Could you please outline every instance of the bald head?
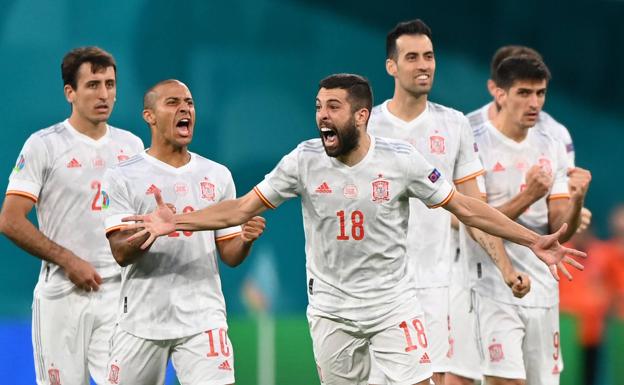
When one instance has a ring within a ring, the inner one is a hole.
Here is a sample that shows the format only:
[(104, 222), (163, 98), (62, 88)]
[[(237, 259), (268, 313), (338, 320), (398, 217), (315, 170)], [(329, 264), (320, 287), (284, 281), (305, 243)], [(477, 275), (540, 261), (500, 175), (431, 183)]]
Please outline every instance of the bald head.
[(171, 83), (175, 83), (186, 86), (186, 85), (178, 80), (174, 79), (167, 79), (157, 83), (151, 87), (145, 92), (143, 100), (144, 104), (144, 109), (154, 109), (155, 105), (158, 98), (158, 90), (163, 86)]

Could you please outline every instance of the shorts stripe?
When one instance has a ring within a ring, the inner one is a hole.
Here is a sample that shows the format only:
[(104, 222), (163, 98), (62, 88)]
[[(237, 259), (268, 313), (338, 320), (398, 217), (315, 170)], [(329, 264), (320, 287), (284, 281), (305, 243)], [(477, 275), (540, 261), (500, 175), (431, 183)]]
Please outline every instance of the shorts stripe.
[(33, 310), (33, 320), (34, 325), (33, 329), (34, 349), (35, 358), (38, 363), (37, 368), (37, 379), (41, 381), (45, 381), (45, 365), (43, 356), (43, 352), (41, 340), (40, 310), (40, 298), (35, 298)]

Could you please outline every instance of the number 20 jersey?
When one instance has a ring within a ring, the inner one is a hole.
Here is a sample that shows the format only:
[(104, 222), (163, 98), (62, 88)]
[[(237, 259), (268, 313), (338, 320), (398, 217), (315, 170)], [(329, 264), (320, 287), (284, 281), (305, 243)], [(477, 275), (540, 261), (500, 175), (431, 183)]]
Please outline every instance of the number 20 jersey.
[(371, 144), (367, 154), (359, 163), (351, 167), (326, 154), (320, 139), (305, 141), (283, 158), (276, 167), (254, 190), (269, 208), (274, 208), (286, 200), (297, 196), (301, 197), (306, 244), (305, 248), (309, 305), (329, 315), (357, 321), (375, 321), (413, 298), (415, 290), (408, 273), (406, 249), (410, 197), (418, 198), (431, 207), (443, 205), (450, 199), (455, 189), (407, 142), (371, 136)]
[[(127, 131), (108, 126), (106, 134), (102, 138), (95, 140), (79, 132), (66, 120), (50, 127), (37, 131), (26, 141), (10, 176), (6, 194), (23, 196), (35, 201), (39, 230), (54, 242), (70, 250), (76, 255), (92, 264), (103, 278), (119, 275), (120, 269), (112, 256), (107, 239), (103, 236), (104, 224), (104, 213), (108, 210), (108, 193), (100, 187), (106, 168), (111, 167), (143, 150), (143, 144), (138, 137)], [(52, 263), (43, 261), (36, 290), (46, 297), (61, 295), (73, 289), (74, 285), (66, 276), (62, 268)]]

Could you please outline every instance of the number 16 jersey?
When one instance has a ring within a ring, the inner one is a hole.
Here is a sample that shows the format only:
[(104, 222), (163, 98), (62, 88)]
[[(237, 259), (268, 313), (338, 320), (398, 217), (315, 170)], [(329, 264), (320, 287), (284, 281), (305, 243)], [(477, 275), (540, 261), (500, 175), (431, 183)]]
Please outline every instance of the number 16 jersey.
[(320, 139), (305, 141), (283, 158), (277, 166), (254, 190), (267, 207), (274, 208), (289, 198), (301, 196), (306, 246), (306, 262), (309, 305), (327, 314), (349, 320), (370, 321), (377, 319), (414, 297), (414, 286), (409, 279), (406, 252), (406, 241), (409, 212), (409, 197), (419, 198), (430, 207), (442, 206), (450, 199), (455, 189), (408, 142), (372, 137), (367, 155), (357, 164), (350, 167), (326, 154)]

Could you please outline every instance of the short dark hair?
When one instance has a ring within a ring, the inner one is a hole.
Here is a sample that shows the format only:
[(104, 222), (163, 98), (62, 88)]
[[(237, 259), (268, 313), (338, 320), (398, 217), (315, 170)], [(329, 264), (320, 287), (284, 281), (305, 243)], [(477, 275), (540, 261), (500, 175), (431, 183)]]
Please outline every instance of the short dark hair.
[(80, 67), (83, 63), (91, 63), (92, 74), (104, 70), (109, 67), (113, 67), (116, 77), (116, 62), (112, 55), (106, 51), (96, 46), (87, 46), (73, 49), (64, 56), (61, 66), (62, 78), (65, 85), (70, 85), (73, 89), (77, 89), (77, 74)]
[(399, 23), (387, 34), (386, 41), (386, 58), (396, 60), (397, 58), (397, 53), (396, 42), (399, 37), (403, 35), (425, 35), (431, 39), (432, 39), (431, 29), (420, 19), (417, 19)]
[(525, 56), (534, 57), (542, 61), (544, 61), (540, 53), (534, 49), (526, 46), (518, 45), (507, 45), (499, 48), (495, 53), (492, 58), (490, 65), (490, 79), (494, 79), (496, 70), (501, 62), (505, 59), (512, 56)]
[(177, 83), (184, 84), (176, 79), (167, 79), (158, 82), (152, 86), (144, 93), (143, 102), (144, 106), (142, 107), (145, 109), (153, 109), (156, 101), (158, 97), (158, 93), (155, 91), (161, 86), (171, 83)]
[(373, 96), (369, 81), (364, 77), (359, 75), (342, 73), (343, 74), (334, 74), (322, 79), (319, 83), (319, 91), (321, 88), (332, 89), (345, 89), (347, 92), (347, 98), (352, 107), (352, 112), (365, 108), (371, 111), (373, 103)]
[(513, 56), (505, 59), (500, 63), (496, 70), (494, 78), (492, 79), (498, 87), (505, 89), (511, 88), (516, 81), (521, 81), (525, 80), (534, 81), (540, 81), (544, 80), (549, 81), (551, 77), (550, 71), (543, 61), (535, 57), (525, 56)]

